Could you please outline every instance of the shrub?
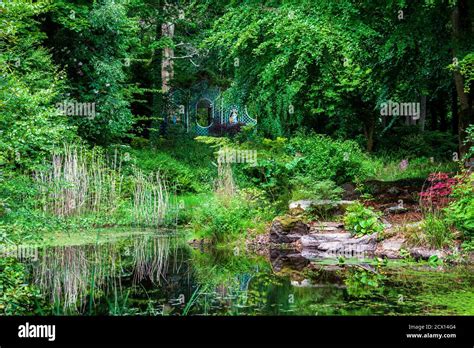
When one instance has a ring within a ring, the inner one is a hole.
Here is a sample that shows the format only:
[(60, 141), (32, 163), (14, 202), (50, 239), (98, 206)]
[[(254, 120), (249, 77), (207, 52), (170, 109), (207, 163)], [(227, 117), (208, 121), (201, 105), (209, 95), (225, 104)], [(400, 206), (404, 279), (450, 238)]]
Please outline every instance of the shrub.
[[(155, 172), (159, 172), (162, 178), (173, 184), (179, 193), (190, 192), (202, 192), (211, 188), (212, 181), (212, 175), (211, 168), (204, 166), (206, 161), (201, 158), (202, 163), (195, 165), (175, 158), (172, 154), (158, 150), (143, 150), (131, 150), (132, 160), (130, 164), (135, 166), (142, 170), (147, 174)], [(185, 152), (189, 150), (181, 148)], [(207, 163), (211, 166), (211, 160)], [(131, 167), (130, 171), (135, 171)]]
[(348, 207), (344, 216), (344, 221), (345, 227), (351, 234), (356, 235), (365, 235), (383, 231), (383, 224), (379, 221), (380, 213), (374, 212), (372, 208), (367, 208), (362, 204), (360, 202), (356, 202)]
[(263, 227), (265, 222), (271, 220), (270, 212), (265, 208), (261, 208), (268, 205), (261, 192), (257, 190), (248, 189), (240, 192), (237, 196), (230, 199), (220, 199), (217, 195), (196, 209), (191, 221), (196, 237), (201, 238), (208, 238), (214, 243), (219, 243), (230, 242), (246, 235), (249, 229)]
[(431, 208), (438, 208), (443, 207), (447, 205), (449, 201), (449, 197), (452, 192), (452, 188), (456, 183), (456, 179), (452, 178), (451, 179), (447, 173), (438, 172), (440, 173), (431, 173), (427, 180), (429, 184), (428, 188), (420, 193), (421, 205)]
[(197, 237), (202, 238), (208, 238), (217, 243), (226, 242), (238, 238), (238, 236), (245, 233), (248, 224), (251, 217), (249, 206), (242, 200), (235, 198), (228, 202), (228, 206), (216, 198), (215, 198), (205, 204), (197, 210), (191, 222)]
[(0, 258), (0, 315), (26, 315), (37, 314), (37, 303), (41, 301), (41, 297), (38, 289), (35, 287), (27, 283), (27, 273), (24, 265), (23, 265), (13, 258)]
[(258, 160), (256, 165), (252, 165), (248, 164), (240, 166), (236, 168), (236, 178), (238, 183), (245, 187), (252, 186), (264, 191), (267, 193), (267, 198), (273, 202), (280, 202), (286, 206), (290, 189), (290, 182), (291, 167), (289, 163), (292, 157), (285, 153), (285, 147), (287, 143), (287, 138), (277, 138), (274, 140), (260, 138), (258, 142), (249, 144), (253, 149), (257, 149)]
[(457, 184), (453, 186), (452, 196), (453, 200), (445, 210), (447, 221), (457, 228), (458, 230), (462, 232), (465, 239), (474, 239), (474, 173), (459, 176)]
[(341, 199), (343, 193), (343, 189), (337, 186), (334, 181), (330, 180), (315, 181), (308, 177), (298, 176), (292, 182), (296, 187), (292, 194), (292, 200), (306, 199), (329, 200), (335, 201)]
[(439, 161), (449, 159), (452, 153), (457, 150), (457, 141), (456, 136), (445, 132), (424, 130), (424, 132), (420, 132), (419, 126), (400, 126), (392, 129), (385, 133), (385, 135), (379, 139), (377, 153), (389, 155), (394, 160), (398, 160), (406, 158), (411, 159), (422, 157), (433, 157)]
[(150, 143), (149, 139), (138, 137), (136, 137), (131, 140), (131, 147), (137, 149), (145, 149), (150, 147)]
[(358, 178), (365, 178), (368, 174), (369, 168), (368, 159), (357, 144), (352, 141), (344, 141), (334, 140), (327, 136), (315, 134), (298, 134), (291, 139), (286, 147), (286, 151), (295, 158), (288, 165), (293, 174), (310, 177), (314, 181), (331, 179), (338, 184), (355, 181)]

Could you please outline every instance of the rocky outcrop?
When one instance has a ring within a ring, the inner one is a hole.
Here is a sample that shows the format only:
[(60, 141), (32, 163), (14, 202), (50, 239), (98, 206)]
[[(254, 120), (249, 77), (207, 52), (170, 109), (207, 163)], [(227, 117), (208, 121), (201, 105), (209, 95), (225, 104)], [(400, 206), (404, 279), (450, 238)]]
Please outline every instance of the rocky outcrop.
[(444, 250), (430, 249), (432, 248), (422, 247), (413, 247), (415, 248), (410, 248), (409, 251), (410, 255), (415, 259), (421, 259), (426, 260), (430, 258), (431, 256), (435, 255), (440, 259), (444, 259), (447, 255), (447, 254)]
[(375, 252), (375, 256), (383, 258), (385, 257), (391, 259), (397, 259), (401, 258), (400, 251), (405, 241), (403, 238), (398, 237), (394, 237), (389, 239), (384, 240), (378, 244)]
[(303, 256), (311, 258), (332, 257), (332, 258), (341, 256), (348, 257), (357, 257), (361, 258), (373, 255), (376, 248), (377, 233), (357, 238), (346, 232), (330, 232), (328, 233), (318, 233), (306, 235), (301, 238), (302, 252)]
[(421, 259), (426, 260), (435, 254), (439, 259), (445, 258), (448, 254), (446, 251), (438, 249), (434, 249), (427, 247), (415, 247), (406, 245), (404, 237), (396, 236), (391, 238), (384, 240), (378, 244), (377, 248), (375, 252), (375, 256), (380, 257), (385, 257), (391, 259), (400, 259), (404, 257), (399, 252), (403, 249), (412, 257), (417, 260)]
[[(407, 244), (403, 234), (398, 234), (378, 242), (376, 233), (358, 237), (352, 235), (345, 230), (343, 224), (339, 222), (311, 222), (307, 223), (299, 216), (289, 215), (274, 219), (271, 226), (268, 241), (263, 243), (267, 248), (270, 244), (273, 248), (279, 248), (282, 244), (287, 249), (292, 249), (292, 253), (285, 256), (285, 260), (295, 259), (301, 261), (300, 256), (304, 259), (333, 258), (343, 257), (348, 258), (355, 258), (376, 257), (392, 259), (400, 259), (409, 255), (415, 259), (428, 259), (434, 255), (441, 259), (446, 258), (451, 251), (434, 249), (427, 247), (414, 247)], [(390, 231), (389, 224), (385, 224), (386, 232)], [(298, 209), (302, 208), (300, 203)]]
[(392, 206), (385, 209), (385, 213), (390, 214), (402, 214), (408, 212), (408, 209), (402, 206), (396, 205), (398, 206)]
[(294, 242), (298, 240), (303, 236), (309, 233), (309, 228), (307, 224), (300, 219), (302, 218), (290, 216), (283, 216), (275, 219), (272, 223), (270, 230), (270, 241), (273, 243), (290, 243)]

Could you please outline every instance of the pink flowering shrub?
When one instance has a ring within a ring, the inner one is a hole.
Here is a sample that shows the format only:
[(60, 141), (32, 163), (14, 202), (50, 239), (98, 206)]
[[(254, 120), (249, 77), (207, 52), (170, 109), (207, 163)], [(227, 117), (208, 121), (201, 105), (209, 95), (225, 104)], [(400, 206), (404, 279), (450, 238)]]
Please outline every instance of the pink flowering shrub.
[(450, 178), (448, 174), (440, 172), (438, 173), (431, 173), (427, 180), (429, 184), (427, 188), (423, 190), (420, 194), (421, 202), (422, 205), (434, 208), (439, 208), (444, 207), (448, 204), (450, 200), (450, 196), (453, 191), (453, 187), (457, 184), (457, 180), (454, 178)]

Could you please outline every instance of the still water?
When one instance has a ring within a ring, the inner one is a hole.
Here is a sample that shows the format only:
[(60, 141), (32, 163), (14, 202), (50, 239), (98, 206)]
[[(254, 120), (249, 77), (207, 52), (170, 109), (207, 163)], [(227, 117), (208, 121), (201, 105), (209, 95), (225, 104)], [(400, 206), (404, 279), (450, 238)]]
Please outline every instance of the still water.
[(308, 260), (288, 251), (270, 250), (266, 256), (239, 254), (232, 250), (190, 247), (182, 237), (152, 233), (141, 233), (106, 242), (83, 245), (50, 247), (39, 250), (37, 259), (27, 261), (32, 281), (38, 286), (51, 307), (43, 309), (45, 314), (94, 315), (328, 315), (474, 315), (474, 266), (433, 265), (410, 262), (386, 263), (374, 260), (359, 261), (349, 260)]

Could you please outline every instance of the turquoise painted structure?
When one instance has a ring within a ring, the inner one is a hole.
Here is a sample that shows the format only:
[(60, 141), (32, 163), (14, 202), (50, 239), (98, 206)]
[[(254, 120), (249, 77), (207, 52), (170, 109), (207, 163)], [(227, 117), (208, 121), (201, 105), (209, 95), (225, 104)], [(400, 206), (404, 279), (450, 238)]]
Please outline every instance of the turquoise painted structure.
[[(176, 124), (180, 123), (185, 127), (187, 131), (199, 135), (209, 135), (209, 131), (215, 124), (226, 125), (237, 124), (256, 125), (257, 121), (248, 114), (246, 107), (236, 103), (229, 103), (224, 100), (221, 89), (213, 86), (209, 86), (208, 82), (204, 80), (197, 84), (186, 90), (180, 89), (176, 89), (172, 92), (170, 100), (172, 112), (172, 116), (171, 121)], [(204, 115), (207, 120), (202, 120)]]

